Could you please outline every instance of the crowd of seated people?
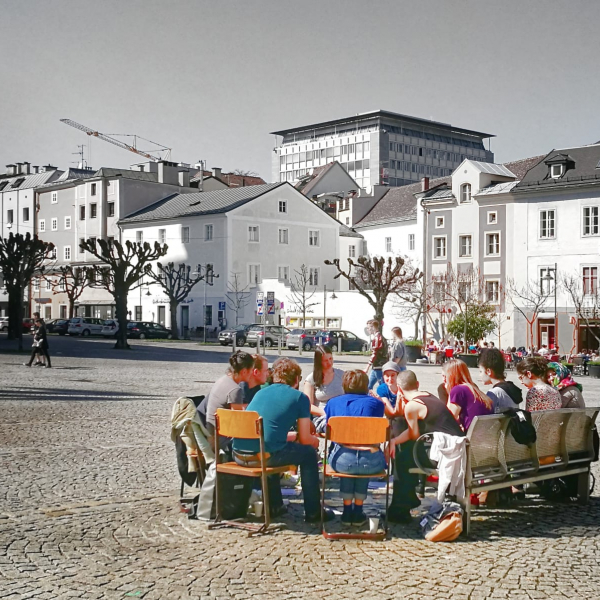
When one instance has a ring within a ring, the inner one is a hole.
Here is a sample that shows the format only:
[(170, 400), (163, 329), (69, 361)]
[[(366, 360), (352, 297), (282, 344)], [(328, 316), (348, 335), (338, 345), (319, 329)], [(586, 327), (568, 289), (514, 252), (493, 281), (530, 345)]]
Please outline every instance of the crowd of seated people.
[[(581, 386), (564, 365), (531, 353), (521, 357), (516, 366), (519, 381), (525, 390), (505, 378), (505, 352), (489, 345), (479, 352), (479, 381), (490, 388), (485, 392), (474, 382), (466, 363), (456, 358), (448, 358), (442, 368), (442, 380), (435, 394), (421, 389), (416, 373), (407, 369), (402, 361), (390, 360), (384, 364), (375, 363), (382, 375), (370, 378), (366, 371), (355, 369), (345, 371), (334, 366), (334, 355), (328, 346), (317, 346), (312, 370), (302, 383), (302, 369), (294, 359), (286, 357), (277, 358), (270, 370), (266, 357), (239, 351), (232, 355), (228, 372), (216, 382), (198, 409), (207, 446), (201, 448), (208, 458), (214, 457), (215, 414), (217, 409), (241, 403), (262, 417), (268, 466), (297, 465), (300, 471), (305, 520), (310, 523), (334, 519), (334, 512), (328, 509), (321, 512), (318, 451), (320, 441), (311, 420), (342, 416), (355, 417), (388, 418), (391, 424), (391, 441), (388, 447), (352, 445), (334, 445), (326, 450), (328, 462), (334, 470), (345, 474), (368, 475), (383, 472), (388, 461), (393, 461), (394, 479), (392, 497), (387, 516), (391, 523), (408, 523), (411, 518), (411, 511), (421, 503), (415, 491), (419, 479), (409, 471), (414, 466), (413, 449), (415, 441), (421, 434), (438, 432), (460, 437), (465, 435), (475, 417), (518, 407), (531, 411), (585, 407)], [(368, 492), (369, 478), (341, 478), (340, 489), (343, 504), (342, 525), (361, 526), (367, 519), (363, 506)], [(241, 465), (256, 464), (259, 448), (257, 440), (227, 439), (233, 459)], [(278, 476), (268, 478), (272, 515), (280, 516), (286, 513)], [(422, 456), (421, 463), (427, 464), (427, 456)]]

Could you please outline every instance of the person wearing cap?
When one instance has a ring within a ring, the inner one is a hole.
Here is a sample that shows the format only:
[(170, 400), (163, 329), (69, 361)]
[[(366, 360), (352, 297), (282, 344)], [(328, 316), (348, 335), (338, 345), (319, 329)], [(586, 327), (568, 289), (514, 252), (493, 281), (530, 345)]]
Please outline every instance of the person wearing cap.
[(397, 383), (397, 378), (402, 369), (395, 361), (389, 361), (382, 366), (383, 382), (376, 389), (374, 395), (383, 402), (385, 409), (385, 415), (392, 419), (397, 417), (397, 400), (400, 393)]

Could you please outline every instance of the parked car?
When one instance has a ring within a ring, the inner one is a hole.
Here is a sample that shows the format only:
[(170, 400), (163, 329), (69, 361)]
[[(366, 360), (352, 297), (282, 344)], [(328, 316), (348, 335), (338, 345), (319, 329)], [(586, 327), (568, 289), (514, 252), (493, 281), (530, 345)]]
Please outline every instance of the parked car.
[(328, 345), (334, 349), (338, 349), (338, 340), (342, 339), (342, 351), (350, 352), (351, 351), (367, 351), (369, 348), (369, 342), (360, 338), (351, 332), (344, 330), (320, 330), (316, 336), (318, 343), (324, 345)]
[[(32, 318), (24, 318), (22, 324), (22, 329), (23, 333), (29, 333), (32, 328), (34, 323)], [(0, 331), (4, 332), (8, 332), (8, 327), (9, 321), (8, 317), (0, 317)]]
[(127, 337), (139, 339), (156, 338), (171, 339), (172, 335), (170, 330), (159, 324), (151, 322), (129, 322), (127, 328)]
[(234, 344), (233, 343), (234, 334), (236, 341), (236, 346), (241, 347), (245, 345), (248, 330), (254, 325), (250, 324), (242, 324), (231, 329), (227, 329), (220, 332), (218, 338), (221, 345), (225, 346)]
[(287, 337), (286, 344), (288, 349), (296, 349), (300, 347), (306, 351), (312, 350), (316, 345), (315, 336), (319, 333), (319, 329), (297, 328), (299, 329), (293, 329)]
[(257, 346), (259, 343), (267, 347), (271, 347), (278, 344), (278, 339), (282, 347), (284, 347), (286, 342), (286, 337), (291, 331), (287, 328), (282, 326), (270, 325), (266, 325), (263, 331), (263, 325), (252, 325), (248, 331), (247, 334), (246, 340), (249, 346)]
[(68, 331), (69, 321), (68, 319), (53, 319), (46, 322), (46, 327), (47, 333), (55, 333), (61, 335), (66, 335)]
[(98, 318), (76, 317), (69, 320), (68, 332), (70, 336), (80, 335), (86, 337), (92, 335), (99, 335), (101, 334), (104, 321)]
[(8, 331), (8, 321), (9, 323), (8, 317), (0, 317), (0, 331), (4, 332)]
[(119, 322), (115, 319), (108, 319), (104, 321), (103, 326), (101, 331), (101, 335), (105, 337), (115, 337), (119, 329)]

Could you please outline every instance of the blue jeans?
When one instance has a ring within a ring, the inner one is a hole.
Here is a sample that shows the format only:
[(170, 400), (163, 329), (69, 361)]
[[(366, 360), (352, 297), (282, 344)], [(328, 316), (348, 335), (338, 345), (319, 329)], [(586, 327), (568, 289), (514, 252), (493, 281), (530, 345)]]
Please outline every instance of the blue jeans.
[[(305, 512), (306, 517), (313, 517), (320, 514), (321, 510), (320, 503), (320, 493), (317, 452), (312, 446), (288, 442), (282, 450), (272, 453), (267, 464), (271, 467), (289, 465), (299, 465)], [(269, 496), (271, 505), (275, 507), (283, 505), (283, 500), (280, 485), (279, 477), (269, 477)]]
[[(344, 474), (355, 475), (366, 475), (373, 474), (385, 471), (386, 467), (386, 462), (383, 454), (380, 450), (376, 452), (371, 452), (367, 450), (355, 450), (337, 445), (330, 455), (329, 462), (334, 470)], [(363, 500), (367, 497), (369, 479), (340, 478), (340, 489), (343, 500), (350, 500), (354, 499)]]
[(375, 383), (380, 384), (383, 382), (382, 375), (382, 369), (380, 368), (378, 369), (372, 368), (370, 372), (368, 386), (369, 390), (371, 390), (375, 384)]

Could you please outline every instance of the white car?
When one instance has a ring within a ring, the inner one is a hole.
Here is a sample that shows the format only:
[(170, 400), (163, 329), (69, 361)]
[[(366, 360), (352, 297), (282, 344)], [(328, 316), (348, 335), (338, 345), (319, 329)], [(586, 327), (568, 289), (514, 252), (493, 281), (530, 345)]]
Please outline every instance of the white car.
[(101, 331), (101, 335), (105, 337), (115, 337), (119, 329), (119, 322), (115, 319), (109, 319), (105, 320)]
[(8, 317), (0, 317), (0, 332), (1, 330), (3, 332), (8, 331), (8, 327), (9, 321)]
[(87, 318), (77, 317), (69, 320), (68, 334), (72, 336), (79, 335), (86, 337), (92, 335), (101, 335), (103, 324), (103, 320), (98, 318)]

